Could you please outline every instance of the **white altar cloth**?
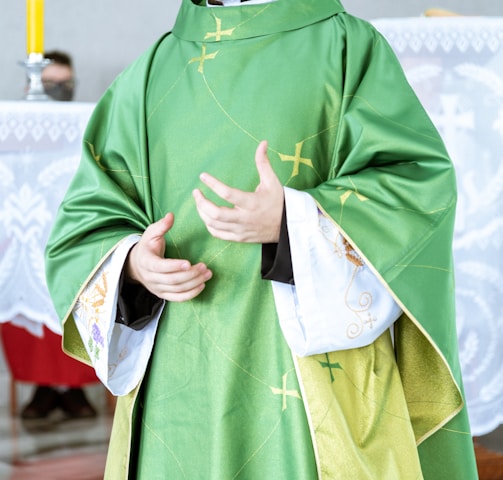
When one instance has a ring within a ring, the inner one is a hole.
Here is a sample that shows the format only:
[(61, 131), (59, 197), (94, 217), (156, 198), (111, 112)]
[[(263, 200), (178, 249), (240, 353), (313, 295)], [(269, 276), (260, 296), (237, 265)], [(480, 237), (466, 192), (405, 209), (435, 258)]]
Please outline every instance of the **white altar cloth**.
[(12, 322), (23, 326), (36, 335), (42, 335), (42, 324), (59, 334), (61, 328), (46, 286), (44, 263), (44, 248), (58, 207), (79, 162), (83, 131), (95, 104), (64, 102), (21, 102), (0, 102), (0, 322)]

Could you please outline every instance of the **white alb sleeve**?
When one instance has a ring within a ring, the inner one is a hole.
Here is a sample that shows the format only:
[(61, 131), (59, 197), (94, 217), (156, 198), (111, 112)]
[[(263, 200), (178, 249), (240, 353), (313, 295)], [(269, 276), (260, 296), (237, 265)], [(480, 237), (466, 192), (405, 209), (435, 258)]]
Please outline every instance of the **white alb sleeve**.
[(273, 291), (279, 320), (285, 339), (294, 353), (302, 356), (361, 347), (370, 344), (392, 325), (402, 312), (390, 293), (349, 244), (334, 223), (320, 212), (314, 200), (309, 194), (285, 187), (286, 213), (295, 286), (273, 281)]
[(81, 294), (72, 312), (77, 327), (97, 375), (104, 385), (115, 395), (125, 395), (134, 389), (143, 377), (150, 357), (159, 320), (163, 308), (159, 309), (158, 313), (145, 327), (138, 331), (122, 324), (116, 323), (117, 307), (117, 301), (119, 293), (119, 282), (122, 270), (128, 253), (131, 248), (139, 239), (140, 235), (130, 235), (123, 240), (97, 271)]

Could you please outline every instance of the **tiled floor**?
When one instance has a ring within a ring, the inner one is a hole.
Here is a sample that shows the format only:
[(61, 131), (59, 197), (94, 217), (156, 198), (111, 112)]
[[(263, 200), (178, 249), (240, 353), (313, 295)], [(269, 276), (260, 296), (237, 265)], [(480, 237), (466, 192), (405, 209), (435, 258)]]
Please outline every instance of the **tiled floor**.
[[(98, 412), (98, 417), (88, 420), (64, 420), (60, 414), (53, 415), (48, 422), (36, 425), (23, 423), (18, 416), (11, 416), (10, 393), (10, 376), (0, 347), (0, 480), (102, 480), (112, 420), (104, 387), (98, 384), (86, 387), (86, 395)], [(29, 400), (33, 391), (33, 385), (18, 383), (16, 389), (18, 410)]]
[[(108, 412), (104, 401), (96, 401), (92, 403), (99, 409), (98, 418), (87, 420), (69, 420), (57, 415), (53, 416), (50, 422), (35, 424), (26, 424), (17, 417), (12, 417), (7, 407), (0, 408), (0, 480), (31, 480), (35, 479), (48, 480), (102, 480), (112, 420), (112, 416)], [(90, 387), (88, 397), (92, 398), (92, 393), (97, 391), (97, 387)]]
[[(99, 416), (91, 420), (63, 420), (55, 418), (52, 424), (37, 428), (28, 428), (18, 418), (12, 418), (6, 408), (0, 409), (0, 480), (102, 480), (108, 441), (112, 418), (104, 405)], [(480, 480), (503, 480), (503, 427), (490, 434), (477, 439), (477, 444), (483, 448), (480, 459), (483, 463), (480, 467)]]

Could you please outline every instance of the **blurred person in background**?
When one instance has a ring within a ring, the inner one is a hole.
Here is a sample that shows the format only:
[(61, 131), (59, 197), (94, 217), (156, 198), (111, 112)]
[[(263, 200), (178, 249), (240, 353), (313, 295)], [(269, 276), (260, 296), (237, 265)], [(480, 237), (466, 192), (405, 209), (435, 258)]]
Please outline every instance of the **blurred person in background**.
[(45, 54), (45, 58), (52, 61), (42, 72), (42, 81), (46, 94), (50, 96), (52, 100), (63, 101), (70, 101), (74, 99), (75, 83), (74, 72), (72, 59), (68, 53), (55, 50)]

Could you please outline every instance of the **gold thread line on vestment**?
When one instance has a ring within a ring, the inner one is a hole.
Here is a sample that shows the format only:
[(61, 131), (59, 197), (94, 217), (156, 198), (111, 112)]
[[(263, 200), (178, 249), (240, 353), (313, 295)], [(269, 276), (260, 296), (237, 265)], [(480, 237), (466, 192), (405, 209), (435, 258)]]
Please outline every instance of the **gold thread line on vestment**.
[(424, 211), (417, 209), (410, 208), (404, 207), (393, 207), (394, 210), (399, 211), (403, 211), (415, 213), (420, 213), (423, 215), (431, 215), (439, 213), (449, 209), (451, 205), (448, 205), (448, 206), (435, 209), (435, 210), (428, 211)]
[[(147, 180), (151, 177), (139, 174), (133, 174), (130, 170), (126, 169), (111, 169), (104, 166), (101, 162), (101, 154), (96, 153), (94, 144), (84, 139), (84, 143), (88, 145), (91, 155), (98, 166), (103, 172), (122, 173), (126, 173), (129, 178), (134, 178)], [(133, 216), (135, 216), (135, 205), (130, 195), (126, 194), (128, 193), (121, 188), (118, 193), (121, 195), (125, 203), (128, 205), (129, 209)], [(103, 248), (101, 251), (103, 252)]]
[[(341, 204), (341, 212), (339, 216), (339, 223), (342, 224), (343, 215), (344, 207), (346, 202), (352, 194), (355, 194), (359, 200), (363, 202), (371, 200), (370, 198), (358, 192), (358, 190), (351, 176), (347, 176), (348, 179), (353, 186), (353, 190), (345, 187), (336, 187), (336, 190), (344, 190), (344, 193), (340, 196)], [(404, 207), (393, 207), (394, 210), (399, 211), (405, 211), (415, 213), (419, 213), (423, 215), (433, 215), (450, 209), (452, 205), (450, 203), (449, 205), (432, 210), (428, 211), (421, 210), (408, 208)]]
[(183, 477), (184, 478), (188, 478), (187, 477), (183, 469), (182, 464), (178, 459), (174, 452), (170, 447), (168, 444), (166, 444), (160, 436), (156, 434), (155, 430), (154, 430), (147, 424), (142, 416), (141, 420), (143, 425), (149, 430), (150, 434), (156, 438), (166, 449), (171, 455), (175, 461), (179, 468)]
[(429, 135), (418, 131), (411, 127), (403, 123), (401, 123), (388, 117), (383, 114), (375, 107), (366, 98), (359, 95), (353, 94), (346, 94), (342, 96), (342, 99), (356, 99), (361, 101), (366, 104), (366, 106), (382, 119), (390, 122), (395, 125), (399, 125), (400, 127), (405, 129), (419, 136), (431, 139), (437, 140), (437, 137), (433, 135)]
[[(193, 301), (189, 300), (193, 313), (194, 317), (204, 333), (215, 349), (224, 358), (247, 376), (263, 386), (266, 386), (275, 396), (275, 390), (281, 390), (282, 392), (287, 388), (279, 389), (269, 384), (252, 373), (227, 354), (211, 335), (209, 330), (205, 324), (202, 321), (196, 309)], [(284, 409), (282, 409), (277, 423), (261, 444), (245, 462), (233, 478), (237, 478), (237, 477), (245, 467), (259, 452), (262, 449), (278, 427), (284, 412)], [(225, 246), (206, 263), (208, 266), (229, 247), (235, 243), (233, 242), (227, 242)], [(180, 257), (182, 256), (180, 249), (174, 236), (170, 230), (168, 234), (175, 249)], [(282, 377), (286, 378), (290, 372), (295, 371), (295, 367), (291, 367)], [(302, 399), (299, 392), (295, 391), (301, 401)]]
[[(158, 211), (157, 216), (158, 214), (159, 218), (163, 218), (163, 217), (166, 213), (161, 207), (161, 205), (157, 198), (153, 196), (152, 197), (152, 201), (154, 206), (154, 210), (156, 207)], [(154, 218), (156, 216), (155, 212), (154, 214)]]
[[(198, 323), (203, 330), (205, 334), (210, 341), (218, 352), (233, 365), (240, 370), (245, 374), (260, 384), (265, 386), (269, 389), (276, 388), (269, 384), (252, 373), (227, 354), (219, 345), (216, 341), (210, 334), (208, 328), (204, 325), (194, 307), (194, 303), (191, 299), (190, 301), (194, 316), (195, 316)], [(293, 366), (288, 372), (287, 373), (293, 370)]]
[[(214, 347), (216, 351), (220, 353), (223, 357), (246, 375), (260, 384), (269, 388), (274, 393), (273, 388), (277, 388), (270, 385), (265, 381), (253, 374), (238, 363), (224, 351), (211, 335), (207, 327), (203, 323), (196, 309), (192, 300), (189, 300), (192, 310), (197, 322), (202, 329), (205, 335)], [(261, 445), (257, 448), (236, 473), (233, 479), (237, 478), (240, 473), (245, 467), (260, 451), (275, 432), (279, 425), (284, 412), (284, 410), (281, 410), (280, 416), (276, 424), (264, 440)], [(172, 235), (170, 235), (174, 247), (181, 257), (180, 249)], [(213, 259), (222, 254), (233, 242), (228, 242), (224, 248), (213, 257)], [(295, 366), (285, 372), (285, 377), (291, 372), (295, 370)], [(178, 463), (179, 463), (175, 456), (173, 456)], [(150, 427), (144, 423), (147, 428)]]
[(189, 61), (181, 72), (178, 77), (175, 81), (158, 101), (156, 105), (153, 108), (151, 112), (146, 120), (146, 124), (148, 124), (153, 116), (155, 114), (167, 97), (177, 85), (185, 74), (190, 65), (190, 61)]
[[(235, 243), (229, 241), (224, 244), (222, 248), (206, 261), (203, 259), (198, 259), (198, 263), (199, 262), (205, 263), (206, 266), (210, 266), (217, 258), (223, 254), (223, 252)], [(179, 259), (184, 259), (180, 249), (177, 244), (176, 240), (173, 234), (171, 229), (167, 233), (172, 242), (172, 244), (176, 251), (178, 255)]]
[[(427, 400), (421, 400), (417, 401), (413, 400), (411, 400), (406, 403), (411, 404), (425, 404), (433, 406), (445, 406), (454, 405), (450, 402), (441, 401)], [(450, 429), (444, 429), (447, 431)]]
[(266, 437), (263, 441), (255, 450), (248, 459), (244, 462), (239, 470), (235, 474), (232, 478), (233, 480), (237, 478), (241, 473), (248, 463), (250, 463), (258, 454), (265, 446), (269, 440), (278, 428), (282, 419), (284, 411), (281, 411), (280, 415), (275, 425), (271, 431)]
[[(247, 136), (252, 139), (255, 143), (259, 144), (261, 140), (239, 124), (224, 107), (209, 84), (208, 80), (203, 69), (199, 70), (203, 78), (203, 80), (208, 91), (217, 106), (221, 111), (235, 127)], [(336, 124), (332, 124), (300, 141), (296, 145), (302, 145), (307, 141), (317, 137), (330, 130), (336, 128)], [(205, 44), (203, 44), (203, 50), (201, 57), (197, 57), (197, 59), (203, 58), (214, 59), (219, 50), (211, 54), (206, 54)], [(268, 150), (278, 155), (281, 159), (288, 156), (279, 152), (280, 151), (268, 145)], [(310, 167), (320, 180), (324, 180), (312, 163), (312, 160), (308, 159), (311, 163)], [(294, 174), (294, 169), (290, 177), (284, 185), (286, 187), (295, 176)], [(195, 57), (188, 62), (191, 63), (195, 62)]]
[[(260, 140), (251, 133), (244, 128), (227, 112), (221, 103), (220, 103), (215, 94), (209, 85), (208, 81), (204, 72), (202, 74), (203, 80), (210, 95), (213, 99), (218, 107), (227, 118), (232, 123), (243, 133), (250, 138), (256, 143), (259, 144)], [(271, 148), (268, 149), (276, 153), (278, 153)]]
[(453, 273), (452, 269), (450, 269), (442, 267), (429, 265), (413, 264), (395, 264), (395, 267), (406, 268), (414, 268), (428, 270), (432, 270), (444, 272), (449, 273)]
[(116, 169), (105, 167), (101, 161), (101, 156), (96, 153), (94, 144), (88, 141), (84, 141), (88, 146), (90, 150), (91, 155), (98, 166), (103, 172), (124, 173), (128, 173), (131, 178), (148, 179), (151, 177), (143, 175), (138, 174), (134, 174), (129, 170), (125, 168), (123, 169)]
[[(236, 128), (237, 128), (256, 143), (259, 144), (261, 140), (243, 127), (230, 115), (218, 99), (216, 95), (210, 86), (207, 78), (204, 72), (202, 72), (202, 77), (208, 91), (216, 104), (221, 111)], [(328, 131), (336, 127), (336, 123), (325, 128), (318, 132), (313, 134), (298, 142), (302, 144), (308, 140), (315, 138)], [(268, 150), (276, 154), (281, 158), (282, 154), (276, 148), (272, 147), (268, 143)], [(323, 178), (314, 166), (311, 166), (312, 171), (317, 175), (320, 180)], [(289, 182), (296, 176), (292, 174), (284, 186), (288, 186)]]
[[(201, 320), (195, 308), (193, 300), (189, 300), (192, 310), (197, 322), (206, 336), (220, 354), (228, 361), (250, 378), (267, 387), (272, 391), (273, 387), (253, 374), (238, 363), (223, 350), (210, 334), (208, 329)], [(263, 442), (247, 460), (233, 478), (236, 478), (242, 470), (265, 445), (267, 441), (272, 435), (277, 428), (285, 410), (281, 410), (280, 416), (277, 423)], [(288, 369), (285, 375), (295, 370), (295, 365), (292, 368)]]
[(463, 435), (469, 435), (471, 438), (472, 436), (472, 435), (471, 431), (462, 431), (443, 427), (440, 429), (451, 433), (453, 433)]
[(212, 263), (219, 257), (229, 248), (233, 245), (233, 242), (228, 242), (222, 249), (213, 255), (213, 257), (210, 257), (210, 258), (206, 264), (207, 266), (211, 266)]

